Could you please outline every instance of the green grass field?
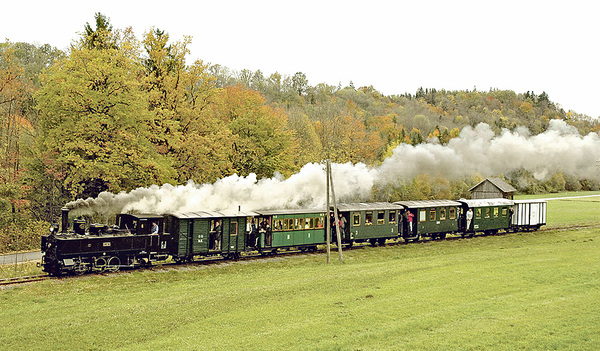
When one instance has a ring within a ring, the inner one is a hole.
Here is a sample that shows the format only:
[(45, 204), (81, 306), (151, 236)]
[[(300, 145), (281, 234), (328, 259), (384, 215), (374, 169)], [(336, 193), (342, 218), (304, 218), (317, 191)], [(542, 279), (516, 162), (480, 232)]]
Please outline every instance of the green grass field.
[[(325, 254), (274, 257), (260, 260), (125, 272), (108, 275), (90, 275), (2, 288), (0, 294), (0, 349), (13, 350), (293, 350), (517, 350), (594, 350), (600, 348), (600, 264), (600, 228), (593, 226), (580, 229), (556, 229), (537, 232), (371, 248), (344, 251), (344, 264), (326, 264)], [(591, 224), (600, 224), (600, 198), (550, 201), (548, 208), (548, 227), (562, 227), (582, 221)]]

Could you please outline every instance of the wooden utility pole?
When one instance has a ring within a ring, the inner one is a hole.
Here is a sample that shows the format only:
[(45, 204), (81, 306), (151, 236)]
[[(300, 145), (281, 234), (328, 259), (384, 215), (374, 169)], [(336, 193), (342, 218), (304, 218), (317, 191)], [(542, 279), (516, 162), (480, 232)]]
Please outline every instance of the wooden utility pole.
[(335, 194), (333, 180), (330, 163), (328, 163), (330, 180), (331, 189), (333, 200), (334, 214), (334, 218), (337, 236), (337, 243), (340, 263), (343, 263), (342, 249), (341, 238), (341, 231), (340, 231), (337, 206), (337, 202)]
[(326, 229), (327, 254), (327, 263), (330, 264), (330, 250), (331, 234), (330, 211), (330, 196), (329, 192), (330, 184), (330, 168), (329, 159), (326, 162), (326, 191), (327, 205), (326, 203), (327, 208)]

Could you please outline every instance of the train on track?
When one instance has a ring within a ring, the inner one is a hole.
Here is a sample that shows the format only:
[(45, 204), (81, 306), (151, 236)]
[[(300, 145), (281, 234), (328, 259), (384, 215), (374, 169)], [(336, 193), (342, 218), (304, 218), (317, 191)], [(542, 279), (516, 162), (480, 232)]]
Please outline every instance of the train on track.
[(290, 250), (313, 251), (326, 242), (327, 225), (331, 228), (333, 239), (339, 226), (342, 246), (351, 246), (357, 243), (369, 243), (373, 245), (383, 245), (389, 240), (412, 242), (425, 238), (444, 239), (448, 235), (472, 236), (478, 233), (486, 234), (537, 230), (546, 223), (546, 202), (537, 200), (519, 201), (500, 199), (411, 201), (339, 204), (337, 208), (337, 219), (325, 209), (291, 209), (228, 213), (224, 212), (206, 211), (162, 215), (122, 214), (117, 215), (115, 225), (88, 224), (82, 219), (69, 220), (69, 210), (63, 207), (61, 225), (54, 224), (50, 234), (42, 237), (41, 249), (43, 271), (55, 276), (67, 274), (80, 274), (150, 266), (153, 262), (170, 258), (176, 262), (187, 262), (212, 257), (235, 259), (243, 255), (274, 254)]

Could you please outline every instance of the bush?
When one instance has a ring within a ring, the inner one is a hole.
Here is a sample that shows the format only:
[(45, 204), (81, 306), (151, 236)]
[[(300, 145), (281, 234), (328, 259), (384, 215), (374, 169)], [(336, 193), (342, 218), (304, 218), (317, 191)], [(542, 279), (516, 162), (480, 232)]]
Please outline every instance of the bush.
[(41, 236), (47, 234), (50, 226), (47, 222), (38, 220), (23, 220), (18, 223), (10, 223), (0, 230), (0, 253), (5, 253), (17, 251), (40, 249)]

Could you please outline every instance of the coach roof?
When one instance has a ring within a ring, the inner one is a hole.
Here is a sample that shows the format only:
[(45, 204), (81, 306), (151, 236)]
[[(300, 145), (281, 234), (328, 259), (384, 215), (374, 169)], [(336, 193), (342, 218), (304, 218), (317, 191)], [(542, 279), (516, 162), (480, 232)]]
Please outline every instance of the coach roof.
[(435, 207), (458, 206), (462, 205), (458, 202), (450, 200), (423, 200), (421, 201), (398, 201), (393, 203), (396, 204), (401, 205), (408, 208), (427, 208)]
[(338, 204), (338, 211), (351, 211), (372, 210), (399, 210), (404, 207), (396, 203), (380, 202), (376, 202), (372, 203), (346, 203)]

